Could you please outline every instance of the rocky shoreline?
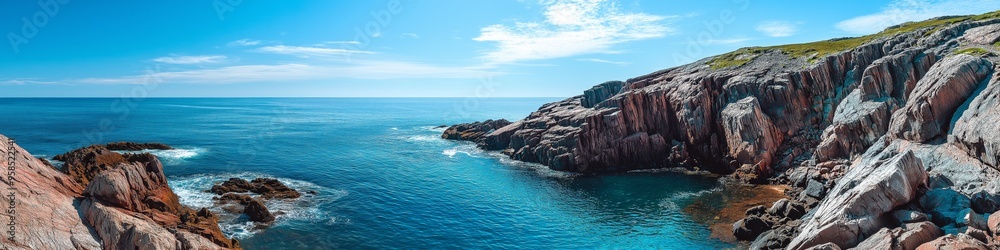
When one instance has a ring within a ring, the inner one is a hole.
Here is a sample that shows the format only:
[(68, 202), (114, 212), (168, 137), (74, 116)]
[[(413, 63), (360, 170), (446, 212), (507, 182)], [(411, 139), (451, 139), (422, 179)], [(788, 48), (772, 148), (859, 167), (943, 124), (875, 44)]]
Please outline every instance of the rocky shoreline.
[(782, 46), (748, 48), (619, 82), (604, 82), (578, 96), (544, 105), (524, 119), (513, 122), (491, 120), (448, 127), (442, 138), (475, 142), (480, 148), (499, 151), (513, 159), (543, 164), (554, 170), (598, 174), (650, 168), (676, 167), (712, 171), (746, 183), (788, 185), (787, 199), (748, 209), (732, 228), (734, 237), (750, 242), (750, 249), (936, 249), (959, 245), (972, 249), (1000, 249), (1000, 131), (1000, 45), (1000, 11), (974, 16), (953, 16), (903, 24), (869, 36)]
[[(241, 249), (239, 241), (225, 236), (219, 226), (219, 217), (207, 208), (193, 208), (179, 204), (179, 198), (168, 185), (162, 164), (154, 155), (147, 153), (120, 153), (115, 151), (167, 150), (172, 148), (164, 144), (120, 142), (81, 148), (53, 157), (64, 164), (58, 169), (42, 159), (31, 157), (30, 153), (16, 145), (11, 145), (6, 137), (0, 134), (0, 148), (6, 156), (8, 148), (13, 148), (17, 157), (13, 163), (15, 177), (13, 183), (3, 182), (1, 189), (13, 191), (17, 200), (14, 229), (16, 236), (13, 242), (6, 237), (0, 240), (7, 249)], [(252, 187), (251, 191), (264, 198), (252, 198), (236, 189), (230, 189), (222, 195), (229, 198), (220, 200), (220, 207), (231, 201), (242, 205), (240, 213), (245, 213), (253, 221), (270, 222), (275, 219), (260, 199), (297, 199), (301, 194), (274, 179), (260, 178), (250, 182), (245, 182)], [(221, 190), (229, 186), (223, 183), (216, 185)]]

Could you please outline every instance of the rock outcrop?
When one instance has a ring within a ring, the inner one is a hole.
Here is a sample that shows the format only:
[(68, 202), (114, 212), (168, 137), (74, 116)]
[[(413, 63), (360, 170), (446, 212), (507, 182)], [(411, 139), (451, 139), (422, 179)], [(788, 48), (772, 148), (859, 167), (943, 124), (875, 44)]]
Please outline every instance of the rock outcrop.
[[(18, 157), (14, 163), (16, 171), (13, 187), (17, 195), (16, 242), (10, 242), (5, 238), (0, 241), (5, 247), (15, 249), (239, 249), (238, 242), (225, 237), (219, 228), (217, 218), (207, 210), (197, 211), (179, 204), (177, 197), (167, 184), (162, 165), (155, 156), (148, 154), (118, 154), (103, 146), (92, 146), (75, 150), (59, 156), (60, 161), (65, 161), (63, 173), (44, 163), (19, 147), (14, 146)], [(9, 146), (7, 138), (0, 135), (0, 150), (6, 153)], [(5, 189), (11, 183), (4, 182)]]
[[(230, 179), (215, 185), (208, 191), (222, 196), (214, 197), (219, 203), (236, 203), (237, 207), (230, 207), (228, 210), (241, 213), (247, 215), (250, 221), (257, 222), (268, 223), (274, 221), (276, 218), (267, 208), (264, 201), (274, 199), (293, 199), (301, 197), (301, 193), (287, 186), (276, 179), (270, 178), (257, 178), (251, 181), (247, 181), (240, 178), (230, 178)], [(250, 196), (246, 193), (254, 193), (259, 195), (258, 199)]]
[[(476, 141), (480, 148), (499, 151), (513, 159), (543, 164), (554, 170), (588, 173), (620, 172), (648, 168), (680, 167), (724, 174), (753, 183), (766, 182), (791, 185), (790, 200), (773, 204), (775, 213), (748, 210), (746, 218), (733, 225), (733, 232), (739, 239), (752, 240), (750, 249), (831, 249), (864, 248), (913, 249), (943, 234), (966, 236), (940, 239), (936, 242), (964, 242), (968, 239), (997, 248), (995, 225), (984, 218), (1000, 211), (1000, 121), (1000, 50), (993, 44), (1000, 40), (1000, 11), (974, 16), (953, 16), (897, 25), (869, 36), (781, 46), (747, 48), (629, 79), (619, 88), (616, 82), (603, 83), (577, 96), (544, 105), (524, 119), (499, 128), (480, 129), (464, 138), (448, 131), (444, 138)], [(783, 209), (788, 204), (801, 204), (803, 211)], [(477, 122), (456, 127), (483, 126)]]
[(721, 112), (722, 123), (727, 145), (730, 145), (728, 154), (738, 162), (746, 163), (742, 168), (750, 168), (747, 174), (754, 176), (746, 179), (758, 180), (771, 176), (771, 161), (783, 138), (783, 134), (775, 127), (770, 118), (764, 115), (756, 98), (748, 97), (734, 103), (727, 105)]
[(123, 142), (113, 142), (105, 145), (105, 147), (111, 150), (128, 151), (136, 151), (152, 149), (159, 150), (168, 150), (173, 148), (168, 145), (160, 143), (145, 143)]
[(289, 187), (277, 180), (272, 178), (257, 178), (249, 182), (243, 179), (237, 178), (230, 178), (230, 179), (219, 184), (213, 185), (210, 191), (215, 194), (222, 195), (229, 193), (243, 193), (252, 192), (260, 195), (266, 199), (278, 198), (283, 199), (297, 198), (301, 197), (301, 193), (296, 190)]

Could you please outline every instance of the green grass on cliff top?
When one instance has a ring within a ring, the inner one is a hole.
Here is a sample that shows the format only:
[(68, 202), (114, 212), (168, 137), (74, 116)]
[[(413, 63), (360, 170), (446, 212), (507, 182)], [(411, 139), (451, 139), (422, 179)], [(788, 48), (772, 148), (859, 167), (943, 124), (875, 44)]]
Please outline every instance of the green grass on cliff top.
[(979, 56), (985, 55), (991, 53), (985, 49), (972, 47), (973, 48), (968, 48), (957, 50), (952, 53), (957, 54), (966, 54), (970, 55)]
[(944, 17), (917, 22), (909, 22), (894, 26), (875, 34), (858, 37), (842, 38), (807, 43), (782, 45), (765, 47), (754, 47), (744, 48), (715, 57), (708, 63), (712, 69), (717, 69), (742, 66), (752, 60), (758, 54), (770, 50), (779, 50), (793, 58), (805, 58), (811, 63), (825, 56), (858, 47), (864, 44), (879, 38), (910, 32), (926, 28), (931, 28), (925, 35), (932, 33), (951, 24), (969, 20), (982, 20), (1000, 17), (1000, 10), (979, 15)]

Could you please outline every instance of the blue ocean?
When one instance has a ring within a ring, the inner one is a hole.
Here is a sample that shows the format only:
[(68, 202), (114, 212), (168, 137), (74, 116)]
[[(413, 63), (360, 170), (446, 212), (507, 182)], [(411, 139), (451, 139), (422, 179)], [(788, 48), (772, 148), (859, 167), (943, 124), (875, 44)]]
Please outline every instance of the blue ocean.
[(227, 235), (238, 238), (245, 249), (626, 249), (648, 248), (671, 249), (715, 249), (735, 247), (710, 237), (708, 226), (684, 212), (684, 208), (720, 188), (718, 179), (667, 171), (651, 171), (599, 176), (579, 175), (552, 171), (538, 165), (512, 161), (494, 152), (479, 151), (472, 143), (441, 140), (442, 125), (498, 118), (519, 120), (555, 98), (449, 98), (201, 99), (0, 99), (0, 131), (37, 156), (49, 158), (81, 146), (117, 141), (160, 142), (174, 146), (174, 150), (150, 151), (162, 159), (171, 186), (186, 206), (212, 207), (210, 185), (234, 177), (275, 177), (295, 188), (315, 192), (293, 201), (271, 201), (266, 205), (279, 216), (274, 224), (263, 229), (238, 216), (222, 216), (222, 227)]

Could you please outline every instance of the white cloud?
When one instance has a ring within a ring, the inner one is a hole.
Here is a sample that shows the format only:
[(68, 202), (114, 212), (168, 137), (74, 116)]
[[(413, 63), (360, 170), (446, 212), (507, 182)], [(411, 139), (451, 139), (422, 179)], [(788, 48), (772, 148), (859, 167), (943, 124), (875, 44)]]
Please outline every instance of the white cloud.
[(358, 41), (327, 41), (322, 44), (357, 44), (362, 44)]
[(260, 44), (261, 42), (262, 41), (258, 40), (240, 39), (229, 43), (226, 45), (231, 46), (252, 46)]
[(272, 64), (231, 66), (216, 68), (166, 72), (158, 72), (146, 75), (68, 80), (74, 82), (96, 84), (143, 84), (143, 79), (154, 78), (160, 79), (166, 83), (221, 84), (227, 84), (257, 82), (281, 82), (301, 80), (326, 80), (342, 78), (363, 79), (414, 79), (418, 78), (435, 79), (472, 79), (490, 75), (499, 75), (505, 73), (477, 67), (446, 67), (399, 61), (361, 61), (352, 64), (334, 65), (314, 65), (298, 63), (284, 64)]
[(613, 61), (606, 60), (593, 58), (584, 58), (582, 59), (578, 59), (578, 61), (592, 62), (601, 63), (613, 64), (621, 66), (626, 66), (631, 64), (627, 62)]
[(216, 55), (204, 55), (200, 56), (176, 56), (162, 57), (153, 59), (153, 61), (161, 63), (176, 64), (196, 64), (213, 63), (217, 63), (221, 62), (227, 58), (226, 56)]
[(419, 35), (418, 35), (414, 33), (403, 33), (400, 35), (404, 38), (419, 38)]
[(793, 35), (797, 30), (796, 25), (789, 22), (783, 21), (765, 21), (758, 24), (756, 30), (763, 33), (768, 36), (775, 37), (787, 37)]
[(14, 79), (0, 80), (0, 85), (16, 85), (37, 84), (55, 84), (58, 82), (48, 81), (41, 81), (34, 78), (16, 78), (18, 79)]
[(374, 52), (357, 50), (341, 49), (317, 47), (290, 46), (282, 45), (276, 45), (274, 46), (269, 46), (256, 49), (256, 51), (261, 52), (281, 54), (298, 56), (299, 57), (322, 57), (357, 54), (374, 54)]
[(910, 21), (920, 21), (940, 16), (953, 15), (960, 15), (979, 14), (993, 10), (1000, 9), (1000, 1), (992, 0), (940, 0), (928, 1), (906, 0), (895, 0), (883, 8), (881, 12), (851, 18), (840, 22), (835, 25), (837, 29), (856, 34), (870, 34), (879, 32), (890, 26)]
[(677, 18), (676, 16), (660, 16), (642, 13), (624, 13), (618, 10), (616, 4), (603, 0), (556, 0), (552, 1), (543, 1), (545, 21), (536, 22), (517, 22), (512, 25), (491, 25), (481, 29), (481, 34), (472, 40), (483, 42), (495, 42), (497, 47), (484, 53), (481, 57), (491, 64), (500, 64), (521, 61), (559, 58), (585, 54), (613, 52), (612, 47), (617, 44), (646, 39), (662, 37), (674, 32), (674, 29), (663, 24), (663, 20)]

